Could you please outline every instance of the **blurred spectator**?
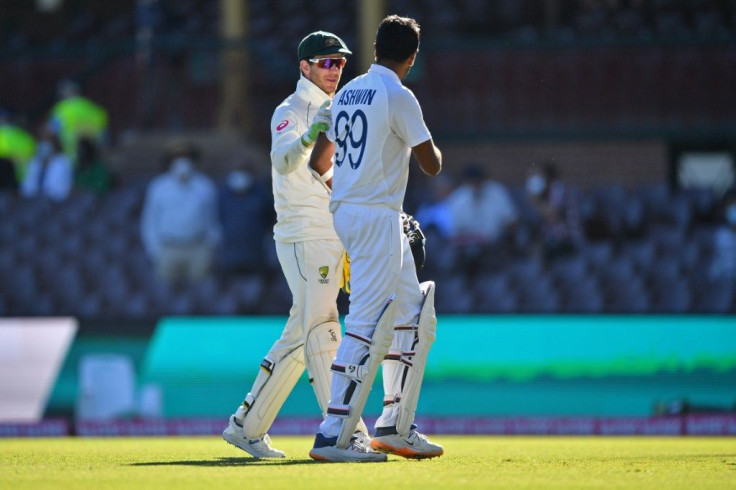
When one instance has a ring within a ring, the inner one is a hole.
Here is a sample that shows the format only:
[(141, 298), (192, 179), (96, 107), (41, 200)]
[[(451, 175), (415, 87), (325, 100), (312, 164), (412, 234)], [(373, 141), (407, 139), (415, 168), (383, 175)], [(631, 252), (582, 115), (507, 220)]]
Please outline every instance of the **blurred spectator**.
[(484, 167), (474, 163), (465, 168), (463, 183), (447, 196), (447, 203), (451, 218), (451, 239), (457, 254), (458, 266), (468, 272), (498, 267), (512, 251), (516, 226), (518, 222), (518, 214), (509, 192), (505, 186), (498, 182), (488, 179)]
[(77, 147), (80, 139), (85, 138), (99, 147), (103, 145), (108, 124), (108, 115), (106, 110), (89, 99), (81, 95), (77, 84), (70, 80), (63, 80), (59, 83), (58, 92), (59, 101), (51, 108), (50, 121), (52, 126), (58, 133), (64, 152), (74, 163), (78, 160)]
[(21, 184), (21, 194), (25, 197), (29, 198), (44, 197), (57, 202), (64, 201), (70, 194), (73, 184), (73, 173), (72, 164), (68, 157), (64, 154), (58, 137), (50, 128), (44, 127), (34, 156), (28, 165), (25, 177)]
[(732, 189), (724, 195), (722, 210), (722, 223), (715, 232), (713, 247), (713, 257), (709, 273), (711, 278), (736, 278), (736, 190)]
[(220, 265), (226, 274), (233, 274), (263, 272), (266, 265), (265, 260), (264, 237), (270, 236), (269, 230), (272, 225), (272, 205), (269, 199), (270, 195), (263, 192), (263, 187), (248, 169), (241, 165), (229, 171), (219, 193), (219, 216), (222, 224), (223, 236)]
[(99, 153), (99, 148), (89, 137), (83, 137), (78, 141), (77, 154), (77, 159), (75, 167), (75, 183), (77, 188), (92, 191), (99, 196), (106, 194), (110, 188), (112, 183), (111, 176)]
[(582, 245), (583, 237), (582, 225), (579, 210), (578, 196), (573, 188), (562, 181), (554, 163), (548, 162), (539, 167), (534, 167), (530, 170), (526, 182), (526, 191), (528, 199), (538, 215), (538, 221), (533, 240), (535, 249), (547, 260), (575, 252)]
[(447, 175), (440, 174), (428, 182), (430, 194), (428, 199), (420, 204), (414, 218), (419, 222), (422, 229), (425, 233), (436, 232), (441, 238), (448, 239), (453, 236), (453, 222), (452, 213), (447, 198), (454, 189), (452, 181)]
[(34, 138), (27, 132), (11, 122), (9, 114), (4, 110), (0, 108), (0, 188), (10, 188), (17, 189), (19, 185), (23, 180), (27, 171), (27, 167), (30, 160), (34, 154), (36, 143)]
[(171, 285), (177, 285), (195, 282), (210, 274), (215, 250), (221, 239), (221, 229), (217, 213), (217, 190), (212, 180), (194, 168), (200, 154), (189, 142), (175, 141), (166, 149), (165, 160), (168, 170), (154, 179), (148, 187), (142, 212), (141, 231), (143, 245), (160, 278)]

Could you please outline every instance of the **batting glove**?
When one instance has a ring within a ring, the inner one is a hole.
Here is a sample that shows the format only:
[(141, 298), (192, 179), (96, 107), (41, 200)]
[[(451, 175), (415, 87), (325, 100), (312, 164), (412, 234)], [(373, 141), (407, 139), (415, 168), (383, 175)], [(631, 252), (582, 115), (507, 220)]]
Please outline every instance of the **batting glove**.
[(308, 131), (302, 135), (302, 144), (307, 147), (312, 145), (316, 140), (320, 132), (327, 132), (330, 128), (332, 124), (331, 107), (331, 100), (328, 100), (324, 102), (317, 112)]
[(411, 251), (415, 262), (416, 271), (420, 270), (424, 267), (426, 258), (425, 244), (426, 240), (425, 236), (419, 225), (419, 222), (412, 216), (405, 213), (401, 213), (401, 217), (404, 233), (407, 237), (409, 241)]

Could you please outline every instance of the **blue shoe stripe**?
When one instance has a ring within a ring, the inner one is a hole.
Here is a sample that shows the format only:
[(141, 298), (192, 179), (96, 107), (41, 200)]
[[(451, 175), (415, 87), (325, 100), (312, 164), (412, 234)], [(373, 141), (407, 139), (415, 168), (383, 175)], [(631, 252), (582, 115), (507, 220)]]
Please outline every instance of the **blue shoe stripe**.
[(315, 449), (325, 447), (336, 446), (338, 437), (337, 436), (333, 437), (326, 437), (321, 433), (317, 433), (315, 439), (313, 448)]
[[(380, 427), (376, 428), (374, 437), (379, 437), (398, 434), (395, 424), (394, 426)], [(418, 425), (412, 424), (409, 430), (416, 430)]]

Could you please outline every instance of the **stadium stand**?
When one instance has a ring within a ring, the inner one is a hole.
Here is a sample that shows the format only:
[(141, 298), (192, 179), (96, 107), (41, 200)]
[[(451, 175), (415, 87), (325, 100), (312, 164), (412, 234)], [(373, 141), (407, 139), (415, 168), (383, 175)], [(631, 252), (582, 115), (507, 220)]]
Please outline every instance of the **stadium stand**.
[[(0, 49), (8, 66), (21, 67), (22, 85), (3, 76), (0, 89), (17, 111), (39, 120), (51, 102), (56, 81), (72, 72), (110, 112), (114, 151), (110, 162), (121, 182), (104, 198), (79, 192), (56, 206), (0, 193), (0, 316), (71, 314), (84, 318), (148, 320), (165, 315), (285, 314), (289, 295), (271, 246), (264, 260), (269, 272), (232, 278), (216, 275), (188, 289), (170, 289), (156, 282), (139, 242), (138, 229), (142, 196), (170, 128), (186, 128), (205, 149), (207, 169), (217, 172), (237, 147), (237, 134), (214, 134), (200, 128), (215, 126), (217, 101), (216, 50), (206, 43), (218, 33), (218, 2), (202, 0), (160, 0), (160, 10), (142, 20), (130, 2), (76, 1), (60, 16), (38, 15), (30, 2), (11, 2), (1, 22)], [(661, 0), (598, 2), (559, 0), (552, 12), (539, 7), (541, 2), (513, 0), (387, 0), (387, 10), (416, 17), (428, 33), (426, 57), (416, 73), (433, 73), (417, 86), (417, 96), (434, 101), (425, 113), (433, 132), (444, 136), (529, 138), (562, 134), (660, 136), (709, 132), (734, 124), (733, 86), (736, 82), (736, 2), (724, 0), (693, 2)], [(735, 313), (733, 280), (708, 278), (713, 245), (715, 194), (706, 190), (678, 189), (663, 181), (635, 185), (622, 181), (590, 179), (580, 198), (587, 241), (577, 256), (549, 263), (522, 254), (513, 255), (501, 269), (479, 273), (471, 280), (457, 267), (452, 250), (437, 233), (428, 234), (426, 275), (438, 281), (438, 310), (447, 313), (561, 312), (566, 313), (618, 312)], [(293, 39), (316, 24), (335, 32), (354, 33), (354, 1), (310, 4), (304, 0), (250, 0), (251, 53), (263, 69), (253, 70), (252, 89), (262, 95), (253, 102), (253, 119), (267, 121), (274, 106), (293, 85), (294, 65)], [(185, 70), (188, 83), (178, 96), (190, 101), (184, 108), (168, 103), (149, 113), (143, 109), (144, 83), (114, 84), (139, 69), (135, 35), (141, 23), (150, 23), (156, 34), (156, 67), (147, 73), (160, 84)], [(262, 150), (246, 149), (257, 161), (267, 161)], [(79, 53), (103, 53), (86, 62)], [(580, 164), (576, 178), (591, 168)], [(456, 83), (457, 72), (466, 74), (462, 84)], [(352, 77), (355, 67), (349, 64), (345, 76)], [(517, 202), (524, 191), (513, 188)]]
[[(725, 313), (735, 311), (733, 280), (708, 278), (714, 230), (710, 212), (703, 212), (702, 199), (690, 199), (691, 191), (663, 192), (659, 187), (648, 191), (605, 188), (592, 188), (583, 193), (603, 212), (608, 232), (592, 231), (580, 254), (546, 263), (532, 256), (515, 255), (497, 271), (479, 273), (469, 282), (465, 271), (459, 269), (440, 235), (430, 234), (427, 270), (421, 272), (436, 278), (439, 287), (438, 310), (450, 313), (491, 312), (671, 312), (676, 313), (699, 312)], [(157, 282), (143, 253), (138, 234), (140, 207), (146, 183), (145, 179), (115, 188), (104, 198), (77, 192), (65, 202), (57, 204), (4, 195), (0, 201), (4, 218), (0, 224), (0, 273), (3, 277), (0, 304), (4, 315), (72, 314), (85, 318), (118, 318), (143, 320), (169, 314), (222, 315), (250, 313), (277, 314), (288, 310), (288, 288), (276, 272), (275, 257), (267, 258), (269, 273), (232, 278), (217, 275), (188, 289), (171, 289)], [(627, 234), (621, 210), (631, 200), (645, 201), (644, 233)], [(589, 219), (588, 232), (600, 224)]]

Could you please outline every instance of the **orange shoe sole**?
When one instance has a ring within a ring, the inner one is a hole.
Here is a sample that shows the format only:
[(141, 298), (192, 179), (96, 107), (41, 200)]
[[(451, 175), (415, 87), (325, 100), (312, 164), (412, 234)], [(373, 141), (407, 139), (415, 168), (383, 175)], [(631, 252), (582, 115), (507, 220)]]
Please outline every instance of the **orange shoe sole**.
[(393, 454), (399, 456), (409, 459), (427, 459), (443, 455), (443, 450), (439, 451), (426, 453), (422, 453), (412, 450), (409, 448), (404, 448), (398, 449), (378, 441), (374, 440), (371, 443), (371, 447), (375, 450), (389, 454)]
[(320, 455), (310, 452), (309, 455), (312, 459), (319, 461), (323, 461), (330, 462), (330, 460)]

